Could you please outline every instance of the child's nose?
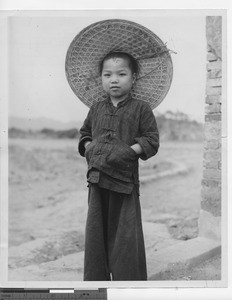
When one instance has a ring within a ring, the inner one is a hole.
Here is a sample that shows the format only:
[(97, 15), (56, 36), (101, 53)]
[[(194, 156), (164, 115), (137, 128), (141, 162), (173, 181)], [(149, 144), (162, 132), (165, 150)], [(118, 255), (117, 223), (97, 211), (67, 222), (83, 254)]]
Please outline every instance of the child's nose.
[(111, 79), (111, 83), (119, 82), (118, 81), (118, 77), (117, 76), (113, 76)]

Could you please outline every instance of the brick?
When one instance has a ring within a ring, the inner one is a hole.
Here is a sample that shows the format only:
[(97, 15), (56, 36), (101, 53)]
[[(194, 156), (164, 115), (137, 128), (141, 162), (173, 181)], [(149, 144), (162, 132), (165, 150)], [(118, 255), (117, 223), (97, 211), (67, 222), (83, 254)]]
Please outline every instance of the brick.
[(215, 187), (211, 188), (203, 188), (201, 192), (201, 196), (204, 198), (208, 198), (209, 200), (209, 198), (214, 199), (216, 200), (221, 199), (221, 188)]
[(219, 57), (215, 54), (211, 52), (208, 52), (207, 55), (207, 60), (211, 62), (212, 61), (216, 61), (218, 58)]
[(209, 187), (203, 186), (202, 190), (201, 191), (201, 208), (210, 212), (214, 214), (215, 215), (220, 215), (221, 213), (221, 187), (217, 186)]
[(221, 141), (219, 140), (213, 139), (211, 140), (205, 141), (204, 146), (205, 149), (208, 150), (216, 150), (221, 148)]
[(207, 95), (206, 98), (206, 103), (208, 104), (212, 104), (221, 103), (221, 95)]
[(210, 188), (221, 188), (221, 182), (220, 180), (208, 179), (202, 179), (202, 187), (205, 188), (203, 187)]
[(206, 122), (221, 121), (221, 114), (207, 114), (209, 115), (205, 115), (205, 120)]
[(211, 70), (207, 72), (207, 77), (210, 78), (221, 78), (222, 76), (222, 70), (220, 69), (214, 69), (216, 70)]
[(213, 160), (215, 161), (205, 161), (204, 159), (203, 164), (203, 166), (208, 169), (220, 169), (218, 168), (219, 166), (219, 161)]
[(206, 21), (206, 32), (208, 48), (212, 52), (216, 53), (217, 56), (221, 57), (222, 39), (222, 17), (220, 16), (207, 16)]
[(221, 70), (222, 68), (222, 64), (221, 60), (216, 60), (218, 61), (214, 61), (207, 63), (207, 69), (208, 71), (213, 70)]
[(207, 86), (210, 87), (221, 87), (222, 85), (222, 79), (220, 78), (208, 78), (207, 81)]
[(202, 199), (205, 199), (213, 201), (216, 200), (221, 200), (221, 189), (217, 188), (212, 188), (214, 189), (203, 189), (201, 192)]
[(208, 52), (212, 51), (212, 47), (208, 44), (207, 45), (207, 52)]
[(203, 155), (205, 160), (208, 161), (216, 161), (214, 160), (218, 161), (221, 160), (221, 151), (213, 151), (207, 150), (209, 151), (205, 151), (204, 155)]
[(201, 204), (201, 208), (206, 211), (210, 212), (212, 215), (217, 216), (221, 216), (221, 200), (220, 198), (218, 199), (215, 198), (213, 194), (212, 196), (214, 197), (204, 198), (202, 199)]
[(205, 109), (205, 113), (208, 114), (220, 113), (221, 111), (221, 104), (219, 103), (216, 103), (212, 104), (206, 105)]
[(209, 95), (221, 95), (222, 88), (220, 87), (212, 87), (207, 85), (206, 88), (206, 94)]
[(203, 178), (208, 179), (221, 179), (221, 172), (220, 170), (212, 169), (207, 169), (203, 170)]
[(221, 203), (221, 190), (216, 190), (212, 189), (214, 190), (202, 191), (201, 194), (201, 205), (204, 202), (211, 202), (212, 206), (214, 202), (220, 201)]
[(210, 184), (206, 185), (202, 185), (202, 193), (206, 194), (211, 193), (221, 193), (221, 183), (220, 185), (218, 181), (210, 181)]
[(212, 122), (206, 122), (204, 126), (204, 128), (205, 136), (206, 140), (219, 139), (221, 139), (221, 122), (219, 121), (216, 121)]

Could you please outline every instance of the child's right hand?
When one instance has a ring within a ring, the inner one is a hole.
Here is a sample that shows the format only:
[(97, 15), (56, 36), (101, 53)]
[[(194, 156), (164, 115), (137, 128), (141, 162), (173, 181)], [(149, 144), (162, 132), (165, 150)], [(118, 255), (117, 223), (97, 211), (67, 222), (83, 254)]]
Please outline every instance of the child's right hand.
[(93, 152), (94, 147), (94, 143), (91, 141), (86, 141), (84, 144), (85, 149), (85, 153), (84, 155), (87, 161), (88, 164), (89, 162)]
[(90, 141), (86, 141), (84, 145), (84, 146), (86, 150), (87, 146), (92, 142)]

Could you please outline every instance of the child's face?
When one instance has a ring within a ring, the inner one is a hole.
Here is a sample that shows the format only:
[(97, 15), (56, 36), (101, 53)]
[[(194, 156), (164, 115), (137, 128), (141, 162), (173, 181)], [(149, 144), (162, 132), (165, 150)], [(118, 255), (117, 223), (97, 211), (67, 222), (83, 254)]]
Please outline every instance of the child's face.
[(127, 59), (119, 58), (110, 58), (104, 62), (102, 72), (102, 81), (103, 89), (110, 95), (111, 99), (115, 99), (116, 100), (121, 101), (125, 99), (129, 93), (132, 87), (133, 83), (135, 79), (135, 74), (132, 74), (132, 72), (129, 66), (129, 63)]

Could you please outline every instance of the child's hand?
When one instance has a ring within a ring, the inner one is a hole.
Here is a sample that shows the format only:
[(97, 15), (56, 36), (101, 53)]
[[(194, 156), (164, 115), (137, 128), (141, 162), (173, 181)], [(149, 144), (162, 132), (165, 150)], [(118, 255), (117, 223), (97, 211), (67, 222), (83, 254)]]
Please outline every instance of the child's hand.
[(84, 145), (84, 146), (86, 150), (87, 146), (92, 142), (90, 141), (86, 141)]
[[(122, 142), (117, 144), (112, 144), (112, 146), (106, 158), (106, 162), (111, 166), (114, 168), (119, 168), (123, 170), (130, 171), (132, 171), (139, 157), (135, 150), (130, 146)], [(137, 147), (134, 148), (138, 151)]]
[(92, 142), (90, 141), (86, 141), (84, 144), (85, 149), (85, 153), (84, 155), (87, 161), (88, 164), (89, 162), (93, 152)]
[(142, 147), (137, 143), (137, 144), (132, 145), (131, 147), (138, 155), (142, 153), (143, 151)]

